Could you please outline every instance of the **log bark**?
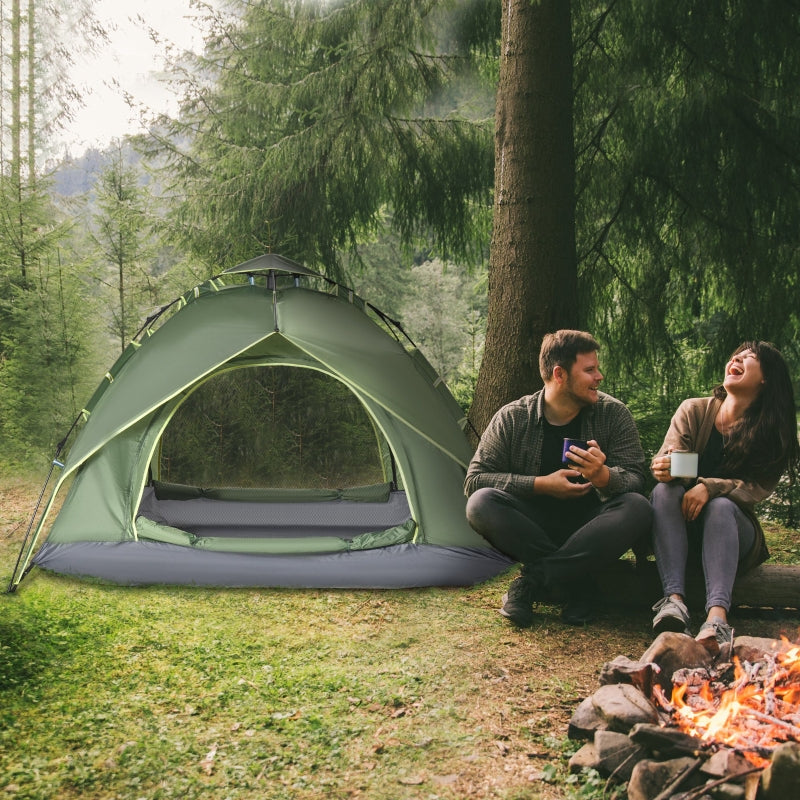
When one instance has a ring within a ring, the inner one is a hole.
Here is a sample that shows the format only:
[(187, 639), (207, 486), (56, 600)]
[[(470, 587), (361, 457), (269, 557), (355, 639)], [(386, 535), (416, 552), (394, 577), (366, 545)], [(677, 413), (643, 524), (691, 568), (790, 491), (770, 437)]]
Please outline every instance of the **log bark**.
[[(763, 564), (736, 579), (733, 594), (733, 606), (772, 609), (800, 609), (800, 566)], [(610, 606), (637, 607), (649, 607), (663, 595), (655, 563), (651, 560), (634, 561), (622, 559), (602, 569), (597, 577), (600, 590)], [(705, 595), (703, 577), (698, 569), (687, 574), (687, 603), (691, 609), (703, 609)]]

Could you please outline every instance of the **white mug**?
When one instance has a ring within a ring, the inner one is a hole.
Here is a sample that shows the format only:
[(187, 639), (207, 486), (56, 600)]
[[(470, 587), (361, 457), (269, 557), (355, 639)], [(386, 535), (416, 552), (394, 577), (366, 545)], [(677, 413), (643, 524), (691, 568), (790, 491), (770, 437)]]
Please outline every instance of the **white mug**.
[(672, 477), (683, 477), (688, 478), (697, 477), (698, 471), (698, 453), (682, 451), (674, 451), (670, 453), (670, 473)]

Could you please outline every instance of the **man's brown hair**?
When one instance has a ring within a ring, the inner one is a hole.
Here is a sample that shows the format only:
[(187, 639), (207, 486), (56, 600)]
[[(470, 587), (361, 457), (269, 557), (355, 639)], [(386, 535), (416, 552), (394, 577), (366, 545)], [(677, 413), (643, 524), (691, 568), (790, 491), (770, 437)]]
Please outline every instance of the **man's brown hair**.
[(590, 353), (599, 350), (599, 345), (592, 335), (586, 332), (575, 330), (566, 329), (546, 334), (543, 339), (539, 357), (539, 366), (542, 379), (546, 381), (552, 379), (555, 366), (560, 366), (568, 371), (576, 361), (579, 354)]

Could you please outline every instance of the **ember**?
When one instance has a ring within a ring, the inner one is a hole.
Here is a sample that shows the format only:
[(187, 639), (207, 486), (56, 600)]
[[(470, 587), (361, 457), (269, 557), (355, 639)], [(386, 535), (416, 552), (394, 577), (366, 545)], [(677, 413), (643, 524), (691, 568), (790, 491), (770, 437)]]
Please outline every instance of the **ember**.
[(600, 689), (582, 702), (570, 721), (569, 736), (592, 740), (577, 752), (569, 764), (574, 772), (590, 766), (613, 780), (627, 783), (628, 800), (666, 800), (707, 797), (740, 797), (749, 800), (780, 800), (800, 796), (800, 646), (786, 641), (737, 636), (732, 651), (714, 658), (689, 635), (667, 632), (659, 635), (638, 662), (621, 656), (603, 667)]
[(756, 766), (766, 767), (773, 749), (782, 742), (800, 740), (800, 648), (794, 646), (786, 652), (762, 654), (762, 660), (751, 664), (734, 656), (734, 674), (731, 686), (716, 679), (705, 669), (676, 671), (672, 677), (674, 687), (669, 701), (657, 685), (653, 694), (661, 708), (672, 714), (672, 718), (680, 729), (707, 742), (725, 745), (740, 751)]

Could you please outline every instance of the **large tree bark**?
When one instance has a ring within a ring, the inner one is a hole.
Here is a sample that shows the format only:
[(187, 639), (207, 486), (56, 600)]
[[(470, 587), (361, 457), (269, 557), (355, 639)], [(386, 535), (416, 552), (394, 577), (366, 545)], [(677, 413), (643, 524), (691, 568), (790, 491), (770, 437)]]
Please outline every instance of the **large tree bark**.
[(544, 333), (573, 325), (577, 319), (576, 297), (577, 281), (574, 211), (574, 167), (571, 15), (569, 0), (504, 0), (502, 16), (502, 46), (495, 126), (495, 183), (493, 233), (490, 261), (486, 344), (470, 416), (474, 428), (481, 433), (494, 412), (504, 403), (541, 387), (537, 357)]

